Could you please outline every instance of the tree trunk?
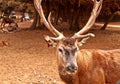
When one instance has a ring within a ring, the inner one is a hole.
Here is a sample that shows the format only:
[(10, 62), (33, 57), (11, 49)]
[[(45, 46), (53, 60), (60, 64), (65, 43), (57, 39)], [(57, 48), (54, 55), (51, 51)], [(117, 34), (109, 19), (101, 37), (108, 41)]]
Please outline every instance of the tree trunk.
[(69, 30), (73, 30), (73, 20), (74, 12), (72, 8), (71, 11), (70, 15), (69, 19), (70, 17), (69, 22), (70, 25)]
[(105, 19), (105, 22), (103, 26), (102, 25), (101, 30), (105, 30), (107, 26), (109, 23), (118, 12), (117, 10), (116, 12), (112, 13), (107, 19), (106, 21)]
[(57, 25), (58, 24), (58, 20), (60, 15), (60, 6), (61, 8), (60, 3), (56, 12), (55, 21), (53, 22)]
[(38, 23), (38, 17), (39, 15), (37, 11), (35, 10), (33, 23), (32, 24), (30, 28), (32, 29), (36, 29), (37, 21)]
[(73, 24), (74, 30), (79, 30), (79, 21), (80, 15), (79, 17), (80, 12), (79, 8), (76, 8), (76, 11), (74, 11), (74, 19)]
[(35, 8), (34, 19), (31, 26), (30, 25), (30, 29), (34, 29), (41, 28), (43, 27), (40, 20), (40, 17), (36, 9)]

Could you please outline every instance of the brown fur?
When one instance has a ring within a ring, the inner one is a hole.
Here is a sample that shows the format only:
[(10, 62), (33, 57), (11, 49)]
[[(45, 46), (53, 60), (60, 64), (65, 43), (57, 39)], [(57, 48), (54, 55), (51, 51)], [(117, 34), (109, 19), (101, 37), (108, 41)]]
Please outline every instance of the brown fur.
[(67, 84), (116, 84), (120, 79), (120, 49), (112, 50), (90, 50), (84, 49), (82, 50), (81, 50), (77, 52), (78, 54), (77, 60), (78, 64), (78, 70), (76, 74), (71, 74), (71, 75), (64, 73), (65, 72), (61, 69), (63, 69), (62, 64), (60, 61), (59, 56), (58, 59), (58, 68), (61, 79)]

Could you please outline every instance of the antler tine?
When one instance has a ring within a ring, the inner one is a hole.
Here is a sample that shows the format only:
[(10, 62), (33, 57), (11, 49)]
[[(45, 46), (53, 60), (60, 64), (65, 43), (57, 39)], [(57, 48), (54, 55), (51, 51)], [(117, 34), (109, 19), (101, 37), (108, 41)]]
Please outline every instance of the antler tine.
[(51, 23), (50, 19), (51, 13), (49, 14), (48, 18), (49, 22), (47, 21), (44, 15), (41, 3), (43, 1), (41, 0), (34, 0), (34, 3), (35, 7), (37, 10), (43, 23), (50, 31), (51, 32), (56, 36), (58, 36), (60, 40), (61, 39), (65, 36), (64, 35), (54, 28), (54, 27)]
[(75, 35), (71, 38), (75, 39), (82, 38), (90, 37), (94, 37), (96, 36), (92, 33), (88, 33), (84, 35)]
[(52, 29), (55, 29), (55, 30), (53, 31), (57, 32), (57, 33), (59, 36), (57, 38), (51, 37), (52, 39), (57, 40), (64, 38), (65, 38), (63, 34), (56, 30), (53, 25), (52, 24), (50, 18), (51, 16), (51, 12), (50, 11), (48, 18), (48, 20), (49, 24)]
[(102, 1), (104, 0), (98, 0), (100, 1), (95, 0), (91, 0), (95, 2), (94, 3), (93, 9), (91, 13), (91, 15), (87, 23), (86, 24), (81, 30), (74, 34), (72, 38), (78, 37), (83, 34), (87, 32), (94, 24), (96, 19), (100, 12), (102, 7)]

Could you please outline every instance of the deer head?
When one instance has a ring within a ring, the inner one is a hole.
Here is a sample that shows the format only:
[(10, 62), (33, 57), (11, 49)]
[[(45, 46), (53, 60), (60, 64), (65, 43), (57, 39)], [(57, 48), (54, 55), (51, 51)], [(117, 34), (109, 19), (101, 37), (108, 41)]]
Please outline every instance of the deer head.
[(47, 21), (46, 19), (43, 12), (42, 6), (41, 4), (42, 0), (34, 0), (34, 3), (35, 7), (37, 10), (40, 16), (43, 23), (56, 37), (51, 37), (46, 35), (44, 36), (45, 40), (48, 44), (50, 46), (56, 47), (57, 49), (57, 51), (59, 62), (66, 72), (67, 71), (69, 73), (73, 73), (77, 71), (77, 66), (78, 68), (76, 59), (77, 57), (77, 51), (79, 50), (79, 46), (83, 46), (81, 45), (84, 44), (90, 37), (94, 37), (95, 35), (91, 33), (83, 34), (85, 33), (92, 27), (95, 22), (96, 19), (99, 14), (102, 7), (102, 1), (104, 0), (98, 0), (100, 1), (94, 0), (92, 0), (94, 3), (93, 9), (92, 10), (91, 15), (88, 21), (84, 27), (79, 31), (76, 33), (71, 37), (65, 37), (62, 33), (55, 29), (50, 20), (51, 14), (51, 13), (49, 14), (48, 19)]

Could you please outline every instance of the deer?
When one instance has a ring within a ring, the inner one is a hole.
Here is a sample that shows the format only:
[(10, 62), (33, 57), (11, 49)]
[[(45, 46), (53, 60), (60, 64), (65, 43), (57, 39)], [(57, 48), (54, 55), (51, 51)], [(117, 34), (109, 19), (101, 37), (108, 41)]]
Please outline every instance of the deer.
[[(17, 31), (18, 26), (17, 21), (16, 23), (13, 19), (6, 16), (4, 16), (0, 19), (2, 19), (0, 32), (7, 33), (8, 33), (12, 32)], [(7, 27), (6, 24), (9, 24)]]
[(6, 26), (4, 25), (8, 23), (10, 26), (11, 23), (15, 23), (13, 19), (9, 18), (10, 17), (3, 16), (2, 19), (1, 27), (4, 26), (2, 27)]
[(103, 0), (92, 0), (94, 4), (93, 7), (91, 14), (85, 26), (71, 37), (66, 37), (53, 26), (50, 19), (51, 15), (51, 11), (49, 14), (48, 19), (48, 21), (45, 17), (42, 7), (41, 2), (42, 4), (42, 0), (34, 0), (34, 5), (42, 21), (42, 22), (50, 32), (52, 32), (55, 37), (47, 36), (49, 35), (44, 35), (45, 40), (49, 46), (54, 47), (56, 48), (57, 62), (59, 75), (62, 80), (63, 81), (67, 84), (114, 84), (119, 83), (120, 79), (120, 49), (107, 50), (95, 49), (83, 49), (79, 48), (91, 37), (92, 37), (96, 36), (92, 33), (87, 33), (92, 27), (94, 25), (95, 21), (101, 10)]

